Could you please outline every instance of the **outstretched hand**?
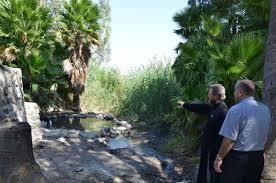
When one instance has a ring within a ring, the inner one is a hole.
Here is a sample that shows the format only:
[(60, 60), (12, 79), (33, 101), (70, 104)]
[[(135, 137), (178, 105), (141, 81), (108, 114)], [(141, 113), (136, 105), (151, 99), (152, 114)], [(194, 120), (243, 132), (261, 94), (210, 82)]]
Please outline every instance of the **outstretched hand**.
[(176, 102), (179, 104), (178, 108), (182, 108), (184, 103), (186, 102), (179, 100)]

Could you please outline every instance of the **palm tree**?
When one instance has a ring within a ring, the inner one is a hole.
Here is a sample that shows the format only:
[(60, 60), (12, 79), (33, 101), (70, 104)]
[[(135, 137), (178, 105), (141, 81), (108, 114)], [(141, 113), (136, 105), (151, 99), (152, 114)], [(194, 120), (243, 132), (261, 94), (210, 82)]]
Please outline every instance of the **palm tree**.
[(272, 132), (269, 139), (269, 147), (267, 152), (266, 161), (267, 163), (265, 167), (264, 176), (264, 182), (270, 183), (274, 183), (276, 180), (276, 145), (275, 141), (276, 133), (276, 84), (275, 80), (276, 76), (276, 0), (272, 0), (271, 3), (271, 15), (269, 25), (268, 35), (266, 49), (266, 53), (264, 69), (264, 99), (267, 104), (271, 107), (273, 117), (272, 126)]
[[(60, 84), (61, 82), (66, 83), (66, 76), (62, 70), (62, 64), (52, 58), (53, 51), (56, 50), (52, 33), (52, 20), (50, 10), (39, 3), (38, 0), (2, 0), (0, 3), (0, 40), (1, 44), (0, 49), (0, 62), (8, 66), (21, 68), (23, 76), (24, 92), (28, 100), (36, 102), (42, 107), (46, 107), (54, 101), (58, 100), (54, 92), (50, 90), (53, 84)], [(48, 99), (53, 96), (54, 96), (52, 100)]]
[(68, 76), (73, 93), (73, 110), (77, 112), (81, 111), (80, 106), (80, 96), (83, 92), (87, 74), (89, 61), (91, 57), (91, 45), (98, 45), (98, 32), (100, 28), (98, 21), (100, 17), (99, 16), (99, 10), (97, 6), (90, 0), (71, 0), (68, 2), (66, 1), (64, 5), (64, 12), (61, 13), (61, 19), (60, 30), (63, 42), (68, 46), (70, 50), (70, 54), (68, 58), (64, 61), (64, 69)]
[[(217, 41), (211, 39), (207, 39), (208, 45), (207, 49), (210, 56), (209, 55), (210, 66), (208, 74), (206, 77), (207, 83), (218, 82), (223, 83), (226, 87), (227, 93), (231, 96), (234, 92), (234, 88), (236, 81), (241, 79), (248, 78), (254, 80), (257, 86), (257, 97), (260, 98), (261, 94), (262, 83), (263, 75), (262, 70), (264, 63), (264, 35), (255, 33), (242, 33), (235, 36), (227, 43), (225, 42), (221, 43)], [(234, 97), (230, 97), (225, 101), (230, 105), (234, 104)]]

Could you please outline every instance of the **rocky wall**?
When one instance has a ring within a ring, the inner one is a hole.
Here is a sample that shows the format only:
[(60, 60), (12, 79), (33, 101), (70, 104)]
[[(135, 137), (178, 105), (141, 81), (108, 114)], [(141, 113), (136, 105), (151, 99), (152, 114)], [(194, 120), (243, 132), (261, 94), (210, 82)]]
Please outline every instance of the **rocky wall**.
[(0, 65), (0, 121), (7, 119), (18, 122), (26, 122), (26, 115), (24, 107), (23, 87), (22, 84), (22, 74), (20, 69), (15, 68), (11, 68)]

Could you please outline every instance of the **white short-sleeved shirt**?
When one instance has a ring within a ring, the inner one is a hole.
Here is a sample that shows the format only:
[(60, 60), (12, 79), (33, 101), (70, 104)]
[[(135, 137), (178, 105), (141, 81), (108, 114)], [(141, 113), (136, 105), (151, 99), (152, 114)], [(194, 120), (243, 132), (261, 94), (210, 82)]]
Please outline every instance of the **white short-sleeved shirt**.
[(272, 118), (271, 113), (268, 107), (262, 103), (256, 101), (252, 96), (243, 100), (238, 104), (233, 106), (228, 112), (225, 119), (222, 127), (219, 134), (227, 138), (235, 141), (233, 148), (233, 150), (242, 151), (259, 151), (263, 150), (268, 137), (269, 132), (271, 129), (271, 124)]

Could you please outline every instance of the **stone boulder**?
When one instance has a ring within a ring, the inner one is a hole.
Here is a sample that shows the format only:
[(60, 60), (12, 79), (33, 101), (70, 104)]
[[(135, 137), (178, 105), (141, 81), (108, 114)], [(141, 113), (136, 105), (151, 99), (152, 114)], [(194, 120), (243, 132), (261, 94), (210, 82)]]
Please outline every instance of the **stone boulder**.
[(25, 109), (24, 107), (23, 88), (21, 77), (21, 70), (16, 68), (11, 68), (0, 65), (0, 105), (0, 121), (7, 119), (7, 118), (12, 119), (19, 122), (27, 122)]
[(0, 182), (22, 183), (26, 183), (35, 182), (43, 183), (47, 182), (39, 167), (34, 158), (31, 134), (31, 128), (27, 121), (25, 108), (24, 103), (23, 90), (22, 77), (21, 70), (0, 65), (0, 126)]
[(42, 138), (42, 129), (41, 125), (40, 116), (39, 114), (40, 110), (39, 106), (35, 103), (27, 102), (25, 102), (25, 107), (27, 120), (31, 127), (32, 131), (32, 139), (33, 145), (35, 145), (40, 142), (41, 142)]

